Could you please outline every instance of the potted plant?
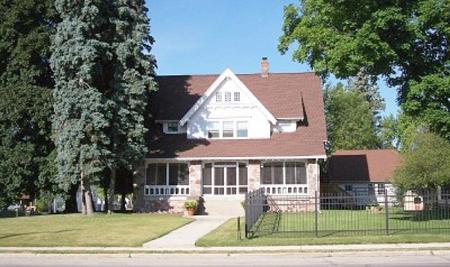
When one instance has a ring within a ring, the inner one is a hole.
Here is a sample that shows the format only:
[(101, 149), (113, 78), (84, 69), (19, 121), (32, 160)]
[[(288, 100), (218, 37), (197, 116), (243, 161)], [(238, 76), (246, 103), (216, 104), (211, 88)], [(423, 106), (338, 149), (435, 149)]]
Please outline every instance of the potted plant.
[(378, 202), (374, 202), (367, 204), (366, 209), (366, 210), (372, 213), (379, 213), (381, 210), (382, 209)]
[(184, 202), (184, 206), (187, 211), (187, 212), (189, 216), (193, 216), (195, 213), (197, 209), (198, 205), (198, 201), (196, 200), (187, 200)]

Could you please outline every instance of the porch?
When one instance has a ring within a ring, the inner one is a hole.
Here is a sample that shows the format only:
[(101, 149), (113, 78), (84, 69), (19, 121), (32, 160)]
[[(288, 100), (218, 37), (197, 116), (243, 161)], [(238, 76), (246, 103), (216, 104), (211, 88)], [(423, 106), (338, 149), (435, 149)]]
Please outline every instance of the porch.
[(241, 205), (245, 195), (248, 191), (262, 188), (267, 195), (300, 195), (309, 196), (311, 192), (319, 190), (319, 168), (317, 160), (304, 158), (302, 159), (238, 160), (204, 160), (200, 161), (164, 160), (146, 160), (143, 171), (142, 183), (136, 187), (144, 188), (137, 192), (138, 211), (161, 211), (184, 212), (183, 203), (188, 198), (199, 199), (204, 204), (205, 213), (213, 213), (218, 214), (227, 209), (235, 209), (240, 210), (238, 216), (243, 212)]

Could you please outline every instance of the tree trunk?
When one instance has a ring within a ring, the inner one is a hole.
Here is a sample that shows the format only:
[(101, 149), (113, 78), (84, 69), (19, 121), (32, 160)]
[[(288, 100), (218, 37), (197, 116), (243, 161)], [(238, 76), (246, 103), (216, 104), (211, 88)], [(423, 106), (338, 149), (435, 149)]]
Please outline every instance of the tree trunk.
[(77, 197), (78, 190), (80, 186), (78, 183), (70, 186), (68, 193), (68, 197), (65, 201), (65, 212), (68, 213), (76, 213), (78, 212)]
[(84, 204), (83, 207), (83, 214), (90, 216), (92, 216), (94, 213), (92, 199), (92, 195), (90, 187), (90, 184), (84, 175), (84, 174), (85, 173), (81, 172), (82, 196), (82, 200), (83, 199), (82, 203)]
[(123, 193), (121, 195), (121, 211), (124, 212), (126, 211), (126, 206), (125, 208), (126, 204), (126, 200), (125, 202), (126, 195), (127, 194)]
[(109, 210), (108, 199), (108, 188), (104, 187), (103, 186), (104, 198), (104, 206), (103, 211), (106, 212)]
[(108, 189), (108, 214), (113, 212), (114, 210), (113, 201), (114, 203), (114, 197), (116, 178), (116, 169), (112, 169), (111, 171), (109, 188)]
[(80, 180), (81, 202), (81, 212), (84, 216), (85, 215), (87, 214), (86, 203), (85, 193), (85, 189), (84, 176), (82, 171), (80, 175)]

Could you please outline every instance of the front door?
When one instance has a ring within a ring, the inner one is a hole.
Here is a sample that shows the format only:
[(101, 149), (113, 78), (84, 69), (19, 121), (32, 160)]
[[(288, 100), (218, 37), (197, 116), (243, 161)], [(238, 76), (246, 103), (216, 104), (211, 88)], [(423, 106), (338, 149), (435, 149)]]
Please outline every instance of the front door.
[(219, 162), (215, 163), (209, 163), (205, 164), (203, 171), (203, 193), (207, 195), (209, 194), (218, 195), (233, 195), (245, 193), (247, 190), (247, 169), (245, 163), (231, 162)]

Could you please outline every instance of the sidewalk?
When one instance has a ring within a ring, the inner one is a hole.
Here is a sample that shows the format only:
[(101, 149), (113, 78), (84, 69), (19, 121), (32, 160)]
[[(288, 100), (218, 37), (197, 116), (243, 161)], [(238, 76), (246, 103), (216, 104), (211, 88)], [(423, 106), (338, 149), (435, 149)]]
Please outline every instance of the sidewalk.
[(405, 253), (412, 254), (419, 253), (432, 254), (436, 252), (445, 253), (450, 253), (450, 243), (417, 243), (415, 244), (366, 244), (344, 245), (316, 245), (294, 246), (272, 246), (250, 247), (204, 247), (180, 246), (156, 247), (0, 247), (0, 253), (52, 253), (56, 254), (87, 253), (123, 253), (127, 254), (138, 253), (231, 253), (237, 254), (242, 253), (317, 253), (321, 254), (346, 253), (354, 253), (358, 252), (365, 253)]
[(215, 229), (229, 219), (229, 217), (219, 216), (194, 216), (195, 221), (184, 226), (171, 232), (166, 235), (148, 242), (143, 245), (144, 248), (155, 249), (195, 249), (195, 242), (203, 236)]

